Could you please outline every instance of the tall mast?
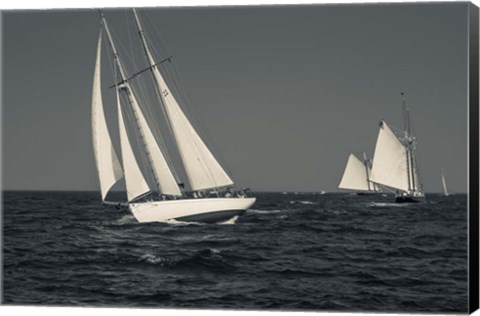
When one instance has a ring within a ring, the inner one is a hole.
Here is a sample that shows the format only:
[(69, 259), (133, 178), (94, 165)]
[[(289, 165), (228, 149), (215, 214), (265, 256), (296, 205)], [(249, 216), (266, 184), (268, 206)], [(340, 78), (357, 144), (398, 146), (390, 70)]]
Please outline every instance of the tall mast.
[[(140, 22), (139, 17), (135, 8), (133, 8), (133, 11), (136, 23), (138, 29), (138, 33), (141, 39), (145, 54), (146, 54), (149, 66), (150, 70), (152, 71), (157, 67), (148, 47), (148, 46), (144, 32), (142, 26)], [(171, 169), (175, 178), (181, 189), (183, 195), (183, 184), (176, 173), (174, 168), (172, 167)], [(156, 84), (155, 83), (155, 87), (160, 95), (164, 94), (165, 92), (160, 91), (158, 88), (159, 84), (157, 78), (154, 74), (153, 76), (154, 80)], [(169, 118), (167, 121), (171, 131), (170, 121)], [(165, 111), (166, 114), (168, 118), (168, 114), (169, 115), (167, 111)], [(170, 58), (165, 59), (170, 61)]]
[(407, 147), (406, 145), (407, 150), (406, 154), (407, 164), (408, 186), (409, 191), (416, 191), (415, 178), (414, 153), (413, 155), (413, 138), (411, 134), (410, 112), (406, 104), (404, 94), (402, 91), (402, 100), (404, 119), (404, 130), (405, 138), (407, 142)]
[(411, 134), (410, 117), (409, 110), (407, 106), (406, 107), (406, 102), (405, 97), (403, 92), (401, 92), (402, 97), (402, 101), (404, 118), (404, 126), (405, 136), (408, 140), (411, 136)]
[(369, 167), (368, 160), (367, 156), (365, 152), (363, 152), (363, 156), (365, 168), (367, 182), (368, 190), (371, 191), (371, 186), (369, 174)]
[(125, 82), (126, 78), (127, 78), (125, 70), (119, 58), (119, 56), (115, 45), (112, 38), (107, 22), (103, 13), (104, 12), (100, 12), (101, 16), (102, 24), (104, 27), (111, 47), (113, 52), (114, 58), (116, 65), (119, 70), (119, 72), (122, 82)]
[(138, 33), (141, 39), (145, 53), (147, 57), (149, 65), (152, 69), (156, 67), (155, 62), (152, 55), (151, 55), (147, 42), (139, 17), (135, 8), (133, 8), (133, 11), (136, 23), (138, 29)]
[(132, 110), (142, 145), (146, 150), (144, 150), (147, 157), (149, 167), (153, 176), (157, 191), (157, 192), (161, 194), (161, 190), (160, 181), (153, 162), (151, 150), (148, 150), (149, 146), (146, 140), (145, 132), (139, 123), (139, 115), (138, 111), (140, 111), (138, 104), (128, 81), (125, 69), (123, 64), (120, 59), (106, 20), (102, 11), (101, 14), (102, 22), (105, 28), (109, 41), (111, 47), (113, 52), (115, 62), (118, 69), (121, 81), (116, 85), (116, 89), (124, 92), (128, 99), (129, 104)]

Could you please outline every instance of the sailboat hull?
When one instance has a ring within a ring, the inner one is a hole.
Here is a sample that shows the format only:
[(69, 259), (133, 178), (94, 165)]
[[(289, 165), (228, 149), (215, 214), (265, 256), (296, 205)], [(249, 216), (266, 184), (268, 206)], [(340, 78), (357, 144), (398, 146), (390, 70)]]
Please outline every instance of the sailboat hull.
[(138, 222), (164, 222), (170, 220), (203, 222), (210, 223), (224, 221), (242, 213), (255, 203), (256, 198), (203, 198), (201, 199), (189, 199), (162, 201), (158, 201), (139, 203), (131, 203), (128, 207)]
[(422, 201), (418, 198), (413, 197), (409, 196), (396, 196), (395, 201), (395, 203), (418, 203)]
[(383, 193), (381, 192), (356, 192), (356, 195), (359, 196), (377, 196)]

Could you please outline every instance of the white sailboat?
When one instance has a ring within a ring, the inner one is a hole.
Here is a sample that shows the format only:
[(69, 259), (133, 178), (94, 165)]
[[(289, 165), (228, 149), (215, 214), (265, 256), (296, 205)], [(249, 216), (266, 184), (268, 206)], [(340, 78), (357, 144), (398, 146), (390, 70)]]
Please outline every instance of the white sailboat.
[(372, 166), (371, 181), (384, 187), (394, 190), (397, 194), (395, 202), (399, 203), (412, 202), (420, 202), (424, 197), (423, 189), (420, 179), (418, 166), (415, 155), (416, 143), (416, 139), (413, 135), (411, 129), (409, 109), (405, 106), (405, 101), (403, 98), (403, 104), (405, 124), (405, 129), (397, 133), (383, 120), (379, 122), (380, 127), (375, 149)]
[(371, 172), (371, 166), (370, 161), (367, 157), (366, 153), (363, 153), (363, 161), (356, 156), (352, 153), (350, 153), (342, 178), (338, 187), (341, 189), (356, 191), (358, 195), (366, 195), (373, 194), (381, 192), (380, 188), (374, 183), (370, 182)]
[[(101, 90), (101, 53), (102, 31), (99, 36), (93, 84), (92, 107), (92, 123), (94, 152), (99, 177), (102, 200), (105, 204), (120, 204), (106, 201), (107, 194), (115, 183), (124, 176), (126, 187), (128, 202), (123, 204), (127, 205), (134, 216), (140, 222), (167, 221), (171, 219), (183, 221), (217, 222), (239, 215), (254, 204), (255, 198), (247, 196), (246, 191), (233, 191), (234, 183), (202, 140), (184, 113), (166, 82), (158, 66), (165, 61), (157, 62), (154, 58), (144, 32), (137, 12), (133, 10), (137, 28), (149, 66), (129, 78), (116, 48), (106, 20), (102, 13), (101, 21), (113, 54), (114, 67), (118, 82), (115, 87), (123, 171), (118, 159), (108, 130)], [(166, 149), (158, 144), (143, 112), (130, 81), (141, 73), (147, 73), (148, 69), (151, 73), (159, 98), (157, 106), (163, 106), (173, 139), (178, 149), (191, 191), (185, 193), (183, 183), (178, 182), (174, 168), (168, 159)], [(145, 158), (148, 171), (154, 184), (147, 182), (137, 160), (138, 156)], [(137, 142), (142, 153), (135, 155), (131, 142), (134, 138)], [(127, 132), (127, 123), (132, 124), (137, 133), (136, 138)], [(129, 114), (134, 119), (126, 119)]]
[(444, 174), (444, 172), (443, 168), (440, 168), (441, 172), (441, 176), (442, 188), (443, 192), (442, 195), (444, 196), (448, 196), (450, 195), (447, 189), (446, 182)]

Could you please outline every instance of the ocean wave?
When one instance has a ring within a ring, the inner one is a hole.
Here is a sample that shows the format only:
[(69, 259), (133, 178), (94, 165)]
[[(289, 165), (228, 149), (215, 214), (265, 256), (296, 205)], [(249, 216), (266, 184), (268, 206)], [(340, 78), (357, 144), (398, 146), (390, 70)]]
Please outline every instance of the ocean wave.
[(141, 262), (143, 262), (151, 264), (159, 264), (163, 266), (164, 265), (170, 263), (168, 262), (170, 261), (165, 258), (158, 256), (156, 256), (150, 253), (146, 253), (140, 257), (138, 261)]
[(116, 221), (116, 223), (121, 225), (126, 224), (136, 223), (137, 222), (134, 216), (130, 214), (126, 214), (128, 215), (125, 215), (121, 218)]
[(205, 223), (190, 221), (189, 222), (176, 220), (177, 219), (170, 219), (164, 222), (170, 225), (177, 226), (187, 226), (194, 225), (199, 226), (206, 225)]
[(289, 204), (293, 204), (297, 203), (305, 205), (314, 205), (318, 203), (316, 203), (311, 201), (305, 200), (297, 200), (299, 201), (294, 200), (289, 202), (291, 203)]
[(410, 204), (404, 203), (396, 203), (378, 202), (371, 202), (366, 205), (369, 207), (408, 207), (409, 205)]
[(233, 267), (223, 256), (220, 250), (215, 248), (207, 248), (202, 250), (186, 256), (187, 257), (180, 258), (177, 256), (169, 258), (148, 253), (143, 254), (137, 261), (138, 262), (170, 269), (188, 269), (193, 271), (196, 270), (206, 270), (204, 269), (215, 271), (216, 269), (229, 270)]
[(262, 214), (271, 214), (284, 212), (281, 210), (260, 210), (254, 209), (251, 209), (247, 210), (247, 213)]
[(239, 218), (238, 214), (237, 216), (235, 216), (225, 221), (217, 223), (220, 225), (234, 225), (238, 219)]

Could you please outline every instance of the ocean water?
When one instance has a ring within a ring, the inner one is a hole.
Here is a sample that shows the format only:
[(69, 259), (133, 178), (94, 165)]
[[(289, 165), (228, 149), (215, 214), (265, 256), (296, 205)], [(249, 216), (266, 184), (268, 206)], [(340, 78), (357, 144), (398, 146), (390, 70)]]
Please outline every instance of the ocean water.
[(172, 222), (138, 224), (127, 209), (102, 206), (97, 192), (3, 192), (3, 303), (15, 305), (121, 306), (136, 307), (173, 307), (270, 310), (303, 310), (413, 312), (467, 312), (467, 195), (458, 195), (449, 197), (427, 196), (427, 202), (420, 204), (393, 204), (393, 197), (364, 197), (347, 194), (302, 194), (256, 193), (257, 203), (243, 215), (221, 224), (208, 224)]

